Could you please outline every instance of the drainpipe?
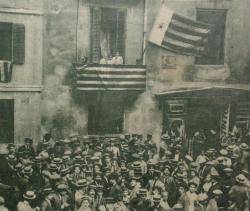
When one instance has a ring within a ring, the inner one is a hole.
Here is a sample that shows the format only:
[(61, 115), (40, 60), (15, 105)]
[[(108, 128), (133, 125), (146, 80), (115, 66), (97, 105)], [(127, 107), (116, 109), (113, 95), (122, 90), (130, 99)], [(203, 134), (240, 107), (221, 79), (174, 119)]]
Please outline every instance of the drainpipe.
[(147, 7), (148, 8), (147, 2), (148, 4), (147, 0), (144, 0), (144, 13), (143, 28), (143, 44), (142, 59), (142, 61), (143, 59), (142, 64), (145, 65), (145, 51), (147, 42), (146, 40), (147, 24), (148, 24), (147, 21), (148, 21), (147, 18), (147, 12), (148, 14), (147, 9), (148, 11)]

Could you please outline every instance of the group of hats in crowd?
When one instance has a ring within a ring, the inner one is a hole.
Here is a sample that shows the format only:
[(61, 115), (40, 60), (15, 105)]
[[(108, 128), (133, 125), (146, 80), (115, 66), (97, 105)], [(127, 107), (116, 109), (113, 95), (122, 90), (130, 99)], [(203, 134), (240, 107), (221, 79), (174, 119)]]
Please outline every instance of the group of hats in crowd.
[[(189, 210), (200, 209), (214, 211), (216, 206), (224, 210), (242, 209), (248, 207), (249, 193), (249, 176), (248, 170), (249, 158), (249, 148), (247, 143), (242, 142), (243, 139), (222, 145), (217, 149), (212, 148), (205, 151), (201, 151), (197, 157), (191, 156), (185, 149), (185, 139), (163, 135), (161, 140), (165, 147), (161, 148), (161, 144), (154, 143), (153, 136), (149, 134), (144, 138), (141, 134), (124, 135), (113, 138), (80, 139), (78, 133), (72, 133), (68, 139), (54, 141), (50, 134), (46, 134), (34, 149), (32, 139), (27, 138), (24, 145), (18, 147), (13, 144), (8, 145), (8, 152), (4, 157), (6, 165), (1, 164), (4, 171), (1, 172), (2, 186), (0, 201), (0, 207), (4, 204), (11, 210), (21, 210), (24, 204), (37, 209), (44, 210), (50, 206), (52, 210), (66, 210), (71, 211), (76, 210), (80, 211), (87, 210)], [(3, 200), (10, 196), (12, 200)]]

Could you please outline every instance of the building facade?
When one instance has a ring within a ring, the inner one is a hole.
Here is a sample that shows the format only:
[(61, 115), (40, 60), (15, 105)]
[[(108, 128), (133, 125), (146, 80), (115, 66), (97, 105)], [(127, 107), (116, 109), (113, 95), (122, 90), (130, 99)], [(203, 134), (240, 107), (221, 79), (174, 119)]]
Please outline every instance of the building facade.
[[(123, 0), (74, 0), (70, 1), (62, 0), (50, 0), (40, 4), (36, 2), (28, 3), (24, 1), (19, 5), (13, 1), (1, 5), (1, 21), (25, 24), (25, 64), (14, 64), (11, 83), (3, 84), (2, 99), (14, 99), (14, 137), (18, 142), (25, 136), (34, 136), (37, 142), (40, 134), (49, 131), (57, 138), (66, 138), (70, 132), (77, 131), (82, 135), (116, 135), (130, 133), (153, 134), (155, 141), (159, 140), (162, 133), (171, 130), (175, 130), (181, 126), (186, 130), (187, 135), (192, 136), (196, 129), (216, 130), (218, 132), (230, 130), (236, 122), (244, 128), (248, 129), (249, 116), (249, 88), (248, 84), (249, 73), (250, 33), (249, 12), (250, 6), (249, 1), (243, 0), (240, 4), (235, 0), (210, 0), (164, 1), (166, 5), (177, 13), (189, 18), (214, 25), (208, 44), (206, 56), (200, 58), (173, 53), (148, 43), (147, 39), (163, 1), (150, 0), (127, 1)], [(123, 60), (122, 65), (103, 64), (102, 60), (119, 54)], [(87, 67), (82, 59), (87, 58)]]
[(0, 91), (1, 123), (0, 129), (1, 139), (1, 144), (12, 143), (14, 142), (18, 144), (22, 142), (25, 137), (33, 137), (35, 141), (40, 138), (41, 111), (40, 106), (41, 102), (42, 84), (43, 58), (43, 4), (34, 1), (30, 2), (26, 1), (0, 1), (0, 49), (1, 75)]

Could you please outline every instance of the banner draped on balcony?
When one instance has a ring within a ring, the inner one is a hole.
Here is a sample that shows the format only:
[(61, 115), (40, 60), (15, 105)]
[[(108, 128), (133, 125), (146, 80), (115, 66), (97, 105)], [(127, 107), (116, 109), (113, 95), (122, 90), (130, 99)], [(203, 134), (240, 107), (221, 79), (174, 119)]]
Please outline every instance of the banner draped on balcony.
[(207, 38), (211, 29), (211, 25), (192, 20), (185, 17), (179, 15), (175, 13), (165, 5), (163, 4), (159, 12), (155, 22), (151, 31), (149, 37), (148, 41), (159, 46), (164, 48), (167, 50), (180, 54), (189, 55), (193, 55), (198, 56), (204, 53), (205, 47), (204, 49), (204, 44), (207, 40)]
[(77, 90), (88, 91), (98, 91), (113, 90), (117, 91), (121, 90), (128, 90), (141, 91), (145, 90), (146, 84), (146, 69), (144, 66), (128, 65), (115, 66), (109, 65), (101, 65), (77, 66), (76, 64), (77, 82)]

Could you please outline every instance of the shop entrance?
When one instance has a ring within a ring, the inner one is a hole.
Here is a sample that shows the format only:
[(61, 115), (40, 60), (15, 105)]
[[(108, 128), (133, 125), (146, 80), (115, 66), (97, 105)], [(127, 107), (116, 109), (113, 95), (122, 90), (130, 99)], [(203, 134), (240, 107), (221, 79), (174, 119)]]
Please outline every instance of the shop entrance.
[(221, 113), (224, 107), (213, 100), (209, 99), (193, 99), (188, 102), (187, 108), (186, 125), (186, 132), (188, 137), (192, 137), (196, 131), (204, 131), (205, 136), (209, 134), (210, 130), (215, 130), (218, 134), (220, 130), (220, 123)]

